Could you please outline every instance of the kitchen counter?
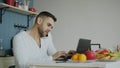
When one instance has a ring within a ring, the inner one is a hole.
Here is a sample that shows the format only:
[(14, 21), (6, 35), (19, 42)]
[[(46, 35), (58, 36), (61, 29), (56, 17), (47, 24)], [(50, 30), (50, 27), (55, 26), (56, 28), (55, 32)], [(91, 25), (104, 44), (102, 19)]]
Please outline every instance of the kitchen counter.
[(0, 57), (0, 68), (8, 68), (10, 66), (15, 65), (15, 61), (13, 56), (8, 56), (10, 57)]
[(80, 63), (68, 62), (64, 63), (60, 63), (50, 62), (52, 63), (48, 62), (44, 63), (39, 63), (31, 64), (29, 68), (120, 68), (120, 61), (110, 62), (105, 62), (96, 61), (92, 62)]

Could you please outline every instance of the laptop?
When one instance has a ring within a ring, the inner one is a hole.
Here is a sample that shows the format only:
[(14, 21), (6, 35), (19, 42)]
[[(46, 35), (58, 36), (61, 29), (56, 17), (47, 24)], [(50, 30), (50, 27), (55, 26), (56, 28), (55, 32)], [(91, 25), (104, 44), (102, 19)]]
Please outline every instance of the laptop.
[(77, 53), (85, 53), (85, 51), (90, 50), (91, 50), (91, 40), (89, 39), (80, 38), (78, 44), (78, 45), (76, 49)]
[[(89, 48), (91, 51), (91, 47), (90, 43), (91, 45), (91, 40), (87, 39), (80, 38), (78, 44), (77, 49), (76, 47), (76, 52), (79, 53), (85, 53), (85, 50), (86, 52)], [(61, 57), (57, 59), (56, 60), (57, 63), (64, 62), (71, 58), (73, 56), (71, 55), (69, 53), (67, 58)]]

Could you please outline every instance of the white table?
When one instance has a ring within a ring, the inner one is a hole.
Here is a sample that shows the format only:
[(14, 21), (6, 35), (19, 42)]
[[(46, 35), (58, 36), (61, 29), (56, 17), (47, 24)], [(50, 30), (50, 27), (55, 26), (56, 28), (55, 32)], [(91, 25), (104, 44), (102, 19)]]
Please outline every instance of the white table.
[(31, 64), (29, 68), (120, 68), (120, 61), (110, 62), (99, 62), (98, 61), (94, 62), (82, 63), (74, 63), (70, 62), (66, 63), (57, 63), (53, 62), (55, 63), (49, 63), (51, 62), (47, 63), (49, 62), (45, 63), (39, 63)]

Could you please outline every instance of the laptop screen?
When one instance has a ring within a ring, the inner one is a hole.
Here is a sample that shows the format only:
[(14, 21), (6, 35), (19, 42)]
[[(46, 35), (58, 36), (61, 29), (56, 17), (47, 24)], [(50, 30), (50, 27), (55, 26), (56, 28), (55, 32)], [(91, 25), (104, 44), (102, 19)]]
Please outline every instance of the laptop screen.
[(79, 39), (78, 45), (77, 48), (77, 53), (85, 53), (85, 51), (89, 50), (87, 49), (91, 50), (91, 46), (90, 43), (91, 45), (91, 40), (87, 39)]

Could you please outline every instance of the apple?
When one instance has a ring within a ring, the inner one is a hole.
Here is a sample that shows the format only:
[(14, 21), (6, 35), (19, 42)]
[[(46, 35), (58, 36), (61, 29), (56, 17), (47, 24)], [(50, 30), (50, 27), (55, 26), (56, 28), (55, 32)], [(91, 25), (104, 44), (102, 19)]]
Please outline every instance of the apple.
[(101, 50), (95, 50), (96, 54), (97, 53)]
[(105, 54), (109, 52), (110, 51), (106, 49), (102, 49), (99, 53), (100, 54)]
[(29, 11), (36, 12), (36, 9), (34, 8), (29, 8)]
[(96, 58), (96, 53), (95, 52), (91, 50), (87, 50), (85, 53), (86, 57), (87, 55), (87, 60), (95, 60)]

